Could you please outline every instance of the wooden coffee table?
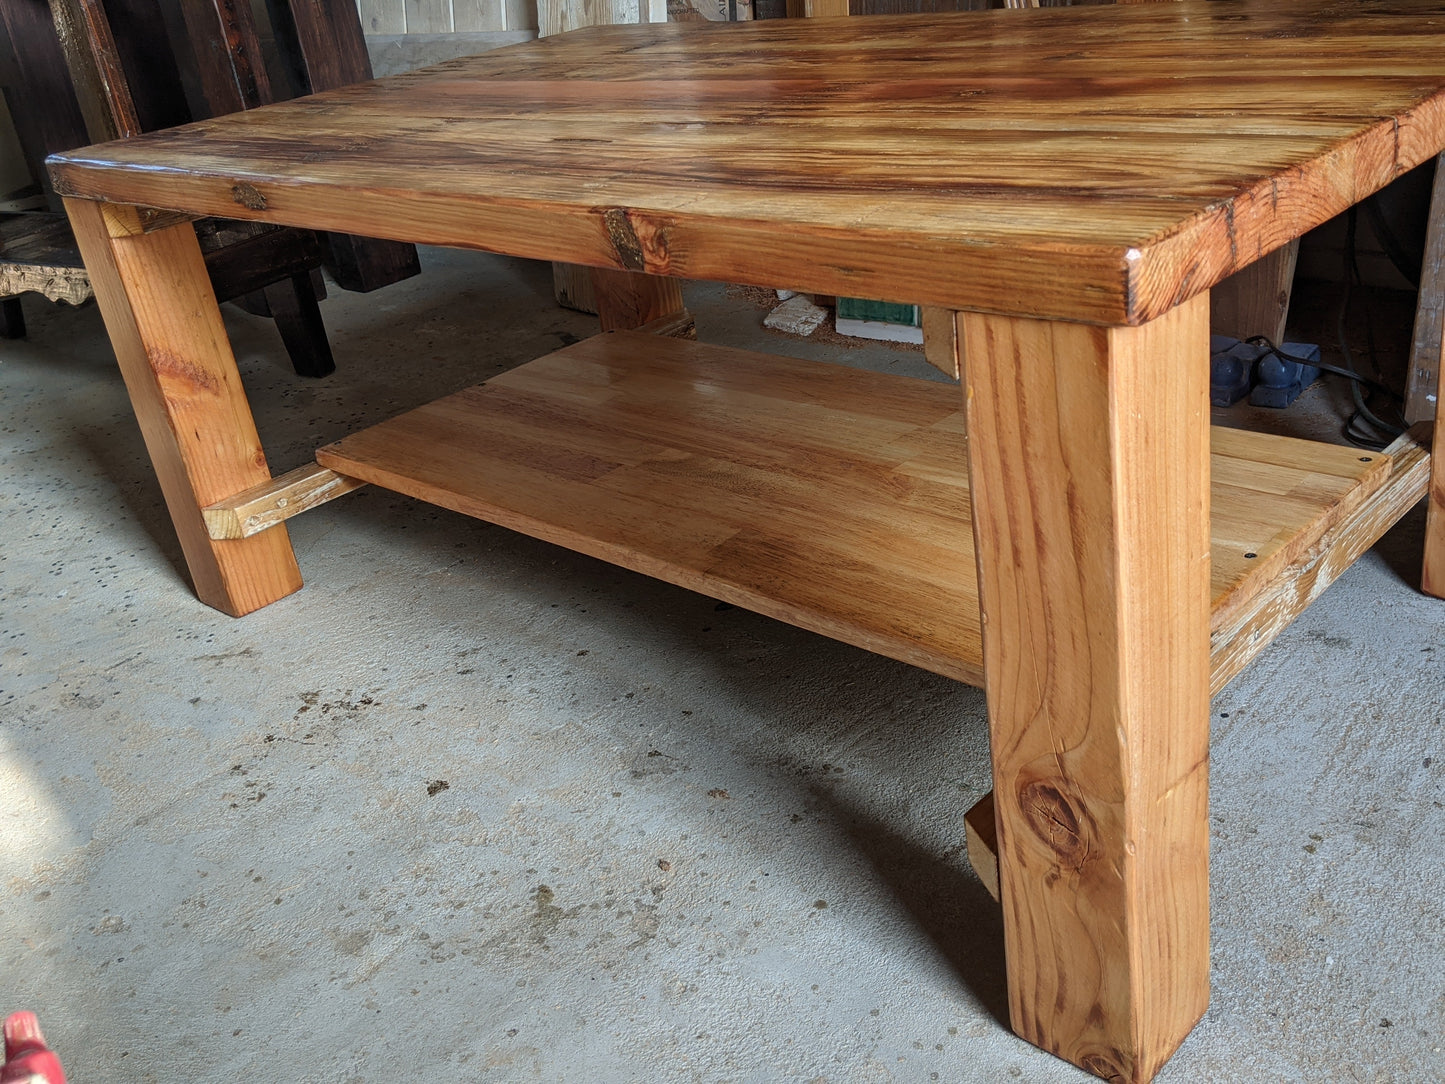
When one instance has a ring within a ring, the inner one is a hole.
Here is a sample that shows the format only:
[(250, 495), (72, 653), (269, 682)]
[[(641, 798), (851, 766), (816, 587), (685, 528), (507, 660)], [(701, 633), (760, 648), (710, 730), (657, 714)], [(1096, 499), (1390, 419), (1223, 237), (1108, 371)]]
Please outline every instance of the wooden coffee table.
[[(1208, 699), (1429, 489), (1425, 590), (1445, 596), (1445, 425), (1410, 433), (1383, 454), (1209, 428), (1208, 288), (1445, 149), (1445, 15), (1428, 4), (1185, 3), (869, 19), (599, 28), (51, 159), (200, 598), (238, 616), (296, 590), (301, 582), (282, 518), (367, 481), (540, 536), (986, 688), (988, 694), (1012, 1026), (1023, 1037), (1107, 1079), (1147, 1081), (1204, 1013), (1208, 998)], [(272, 480), (188, 218), (205, 214), (576, 262), (595, 268), (605, 334), (319, 450), (316, 462)], [(676, 278), (707, 278), (922, 303), (953, 310), (965, 389), (710, 347), (650, 332), (686, 329)]]

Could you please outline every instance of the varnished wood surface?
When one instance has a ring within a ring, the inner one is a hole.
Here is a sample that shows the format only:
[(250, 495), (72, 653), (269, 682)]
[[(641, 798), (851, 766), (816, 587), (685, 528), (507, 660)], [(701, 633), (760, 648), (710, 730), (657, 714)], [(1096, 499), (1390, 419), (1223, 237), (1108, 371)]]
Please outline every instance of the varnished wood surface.
[[(333, 469), (623, 565), (973, 684), (983, 680), (962, 409), (958, 387), (630, 333), (614, 333), (587, 340), (319, 450), (318, 461)], [(1296, 557), (1383, 483), (1391, 460), (1377, 454), (1363, 464), (1358, 450), (1216, 428), (1212, 435), (1213, 560), (1210, 593), (1216, 624), (1241, 618), (1287, 557)], [(1240, 645), (1220, 637), (1213, 654), (1241, 665), (1272, 639), (1272, 634)]]
[(830, 20), (600, 27), (507, 48), (414, 73), (58, 157), (55, 180), (70, 195), (483, 248), (675, 276), (773, 284), (831, 293), (1116, 324), (1147, 321), (1338, 212), (1445, 147), (1445, 17), (1424, 0), (1184, 2)]

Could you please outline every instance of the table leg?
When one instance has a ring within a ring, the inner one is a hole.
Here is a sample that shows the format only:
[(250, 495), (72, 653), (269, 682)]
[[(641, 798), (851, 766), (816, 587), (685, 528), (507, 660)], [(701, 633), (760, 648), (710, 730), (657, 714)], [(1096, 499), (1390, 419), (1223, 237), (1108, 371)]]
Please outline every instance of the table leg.
[(638, 328), (655, 320), (684, 311), (680, 279), (614, 269), (592, 268), (591, 273), (597, 309), (603, 331), (627, 330)]
[(184, 223), (146, 232), (135, 208), (67, 198), (66, 207), (150, 455), (201, 601), (237, 617), (296, 591), (302, 582), (284, 526), (240, 540), (211, 541), (200, 509), (268, 479), (270, 475), (192, 225)]
[(1430, 478), (1422, 575), (1422, 591), (1435, 597), (1445, 599), (1445, 376), (1439, 379), (1434, 406), (1434, 426), (1430, 467)]
[(1150, 1080), (1206, 1010), (1209, 995), (1207, 809), (1209, 657), (1208, 297), (1201, 295), (1141, 328), (1108, 328), (969, 313), (959, 315), (968, 410), (969, 458), (982, 611), (1011, 1021), (1018, 1035), (1108, 1080)]

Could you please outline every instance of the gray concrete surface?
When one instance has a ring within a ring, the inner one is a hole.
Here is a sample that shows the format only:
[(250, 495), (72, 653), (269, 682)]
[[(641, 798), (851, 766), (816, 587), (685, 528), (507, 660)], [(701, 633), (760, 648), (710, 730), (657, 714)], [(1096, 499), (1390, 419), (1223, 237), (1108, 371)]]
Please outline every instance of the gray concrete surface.
[[(0, 344), (0, 1006), (36, 1009), (78, 1084), (97, 1081), (1062, 1082), (1088, 1079), (1005, 1029), (1000, 917), (964, 857), (962, 813), (989, 785), (981, 692), (461, 517), (368, 489), (292, 522), (306, 589), (241, 621), (195, 603), (96, 313), (27, 303), (31, 341)], [(1445, 875), (1444, 604), (1418, 595), (1419, 512), (1390, 534), (1213, 704), (1213, 1003), (1160, 1081), (1428, 1081), (1445, 1079)], [(591, 319), (553, 307), (546, 268), (487, 256), (426, 250), (424, 277), (366, 297), (340, 295), (325, 305), (341, 369), (320, 383), (293, 378), (269, 322), (227, 314), (274, 468), (298, 465), (318, 443), (591, 333)], [(691, 290), (705, 338), (805, 352), (814, 348), (761, 331), (762, 311), (710, 286)], [(919, 374), (917, 354), (865, 351), (869, 364)]]

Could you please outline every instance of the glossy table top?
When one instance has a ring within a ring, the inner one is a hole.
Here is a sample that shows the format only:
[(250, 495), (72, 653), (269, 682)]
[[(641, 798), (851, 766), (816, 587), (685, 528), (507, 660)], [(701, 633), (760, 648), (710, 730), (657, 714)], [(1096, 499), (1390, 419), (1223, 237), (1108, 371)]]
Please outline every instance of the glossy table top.
[(676, 275), (1114, 324), (1146, 321), (1335, 214), (1445, 148), (1445, 5), (1421, 1), (1186, 0), (1173, 3), (744, 23), (601, 27), (522, 44), (417, 72), (58, 156), (51, 162), (58, 189), (70, 195)]

